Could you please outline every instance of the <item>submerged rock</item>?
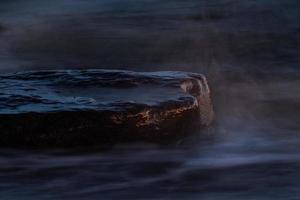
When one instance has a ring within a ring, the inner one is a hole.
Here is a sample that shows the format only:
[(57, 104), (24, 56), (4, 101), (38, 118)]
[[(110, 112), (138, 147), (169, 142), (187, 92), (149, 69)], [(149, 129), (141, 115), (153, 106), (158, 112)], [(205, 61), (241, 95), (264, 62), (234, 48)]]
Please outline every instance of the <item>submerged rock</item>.
[(200, 74), (180, 72), (137, 72), (113, 70), (58, 70), (54, 71), (34, 71), (0, 75), (0, 146), (75, 146), (119, 143), (133, 141), (165, 142), (188, 134), (196, 127), (206, 127), (213, 121), (213, 110), (210, 95), (210, 91), (205, 77)]

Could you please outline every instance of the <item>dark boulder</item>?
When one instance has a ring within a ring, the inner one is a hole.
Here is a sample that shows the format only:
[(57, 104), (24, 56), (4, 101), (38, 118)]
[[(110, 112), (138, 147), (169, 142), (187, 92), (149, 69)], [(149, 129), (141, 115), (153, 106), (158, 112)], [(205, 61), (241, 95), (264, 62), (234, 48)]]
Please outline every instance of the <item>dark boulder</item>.
[(213, 121), (213, 111), (208, 84), (204, 76), (200, 74), (180, 72), (155, 72), (147, 73), (113, 70), (57, 70), (55, 71), (34, 71), (0, 75), (0, 146), (55, 146), (59, 147), (110, 144), (135, 141), (166, 142), (190, 133), (196, 127), (206, 127)]

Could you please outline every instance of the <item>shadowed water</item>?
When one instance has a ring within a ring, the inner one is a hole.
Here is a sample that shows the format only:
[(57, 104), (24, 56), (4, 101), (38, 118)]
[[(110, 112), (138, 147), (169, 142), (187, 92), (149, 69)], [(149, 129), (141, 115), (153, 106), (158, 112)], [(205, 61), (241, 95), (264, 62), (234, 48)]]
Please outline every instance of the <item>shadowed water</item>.
[(34, 0), (27, 1), (13, 0), (0, 2), (0, 71), (7, 72), (34, 69), (78, 68), (114, 68), (144, 71), (167, 70), (179, 70), (205, 73), (208, 77), (212, 88), (215, 107), (217, 117), (213, 126), (177, 143), (164, 146), (145, 144), (118, 145), (111, 149), (46, 150), (0, 149), (0, 199), (172, 199), (300, 199), (300, 120), (299, 116), (300, 102), (299, 79), (300, 49), (300, 3), (296, 0), (242, 0), (189, 0), (185, 1), (149, 0), (134, 1), (130, 0), (75, 1), (67, 0), (40, 1)]

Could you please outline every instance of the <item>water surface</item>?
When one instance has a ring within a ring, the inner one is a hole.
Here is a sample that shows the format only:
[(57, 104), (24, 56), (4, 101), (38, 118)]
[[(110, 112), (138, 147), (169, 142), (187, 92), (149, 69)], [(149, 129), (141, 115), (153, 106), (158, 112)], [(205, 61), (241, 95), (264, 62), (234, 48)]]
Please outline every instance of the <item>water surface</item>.
[(110, 149), (69, 150), (55, 149), (48, 150), (4, 149), (0, 150), (0, 199), (7, 199), (187, 199), (300, 199), (300, 134), (299, 102), (300, 26), (300, 3), (296, 0), (241, 0), (188, 0), (184, 1), (150, 0), (133, 1), (129, 0), (82, 0), (44, 1), (30, 0), (26, 1), (12, 0), (0, 2), (0, 73), (33, 69), (82, 68), (113, 68), (143, 71), (168, 70), (179, 70), (205, 73), (210, 80), (217, 117), (214, 125), (210, 128), (175, 144), (161, 146), (153, 144), (140, 144), (118, 145)]

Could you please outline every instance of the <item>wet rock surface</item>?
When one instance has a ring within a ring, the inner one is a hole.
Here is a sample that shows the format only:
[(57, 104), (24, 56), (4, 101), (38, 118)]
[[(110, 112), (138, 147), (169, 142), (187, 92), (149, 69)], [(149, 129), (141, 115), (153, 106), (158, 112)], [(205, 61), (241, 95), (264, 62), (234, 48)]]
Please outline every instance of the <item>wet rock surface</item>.
[(0, 75), (0, 146), (77, 146), (118, 143), (136, 141), (163, 142), (170, 141), (187, 134), (196, 127), (206, 127), (213, 121), (213, 110), (210, 95), (210, 91), (205, 77), (200, 74), (180, 72), (139, 72), (112, 70), (57, 70), (53, 71), (34, 71)]

